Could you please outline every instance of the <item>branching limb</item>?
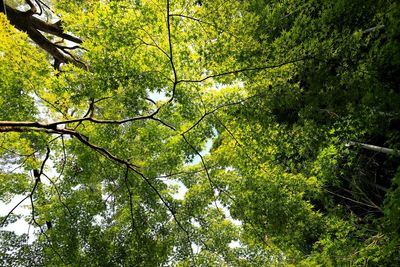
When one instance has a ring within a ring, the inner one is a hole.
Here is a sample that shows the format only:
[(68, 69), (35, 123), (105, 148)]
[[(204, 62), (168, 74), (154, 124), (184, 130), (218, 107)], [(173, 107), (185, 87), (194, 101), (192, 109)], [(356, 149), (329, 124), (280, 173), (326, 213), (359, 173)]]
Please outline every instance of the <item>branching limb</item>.
[(47, 4), (40, 0), (35, 0), (35, 1), (39, 7), (40, 6), (42, 9), (42, 6), (46, 7), (48, 10), (54, 13), (55, 13), (54, 10), (51, 9)]
[(35, 180), (35, 182), (30, 194), (29, 195), (31, 206), (32, 222), (38, 227), (40, 231), (45, 237), (54, 253), (58, 256), (63, 263), (66, 264), (60, 253), (55, 249), (50, 239), (43, 229), (41, 225), (37, 222), (35, 215), (35, 207), (33, 197), (34, 194), (40, 181), (40, 176), (43, 175), (44, 168), (48, 159), (49, 159), (50, 153), (50, 149), (48, 146), (47, 149), (45, 157), (41, 165), (40, 171)]
[(170, 11), (170, 4), (169, 0), (167, 0), (167, 27), (168, 33), (169, 53), (169, 58), (170, 62), (174, 77), (172, 92), (171, 98), (168, 101), (168, 103), (171, 103), (174, 99), (178, 82), (177, 72), (175, 67), (173, 54), (172, 39), (171, 33), (171, 29), (170, 16), (171, 18)]
[[(179, 228), (180, 228), (188, 235), (189, 235), (188, 231), (185, 229), (177, 218), (175, 212), (167, 202), (158, 190), (148, 178), (142, 173), (138, 169), (139, 167), (123, 159), (119, 158), (112, 154), (107, 150), (101, 147), (95, 145), (89, 142), (88, 139), (78, 132), (70, 129), (58, 129), (53, 125), (49, 124), (45, 124), (34, 122), (20, 122), (22, 123), (9, 122), (8, 124), (5, 122), (0, 122), (0, 132), (43, 132), (51, 134), (60, 134), (69, 135), (75, 137), (82, 143), (88, 147), (101, 154), (113, 161), (122, 164), (142, 178), (152, 189), (157, 195), (162, 202), (172, 215)], [(35, 183), (34, 189), (32, 192), (36, 189), (37, 183)]]
[[(160, 121), (159, 119), (155, 119), (155, 115), (157, 115), (160, 109), (161, 108), (159, 108), (150, 114), (148, 115), (140, 116), (131, 118), (116, 120), (102, 120), (93, 118), (91, 114), (93, 113), (93, 106), (94, 102), (92, 101), (91, 101), (89, 109), (85, 116), (86, 117), (74, 119), (62, 121), (57, 122), (49, 124), (52, 127), (59, 125), (66, 125), (72, 123), (78, 123), (82, 122), (87, 121), (100, 124), (124, 124), (124, 123), (136, 121), (141, 120), (145, 120), (150, 119)], [(1, 127), (1, 123), (0, 121), (0, 125)]]
[(184, 140), (194, 152), (197, 156), (199, 156), (203, 167), (210, 185), (210, 188), (212, 192), (214, 199), (214, 203), (218, 211), (220, 211), (223, 217), (225, 217), (225, 215), (219, 208), (216, 201), (218, 201), (217, 200), (214, 194), (214, 189), (215, 189), (219, 192), (217, 193), (221, 193), (221, 192), (225, 194), (233, 201), (234, 201), (233, 197), (231, 196), (229, 192), (228, 192), (224, 189), (218, 186), (212, 179), (207, 166), (205, 162), (204, 158), (198, 150), (189, 142), (184, 134), (181, 134), (181, 135)]
[[(82, 44), (82, 40), (69, 34), (65, 33), (61, 26), (60, 22), (51, 24), (32, 15), (37, 13), (37, 7), (32, 1), (26, 0), (26, 3), (30, 6), (30, 10), (23, 12), (6, 5), (6, 14), (12, 25), (19, 30), (27, 33), (31, 40), (35, 42), (40, 47), (50, 54), (54, 59), (60, 63), (71, 63), (77, 66), (86, 68), (86, 66), (63, 48), (59, 48), (56, 44), (52, 42), (43, 35), (42, 32), (47, 33), (78, 44)], [(38, 5), (42, 13), (41, 2)]]
[(276, 68), (302, 61), (309, 59), (311, 57), (304, 57), (297, 59), (277, 64), (263, 66), (257, 67), (250, 67), (236, 70), (219, 73), (207, 76), (206, 77), (195, 80), (184, 79), (180, 80), (177, 81), (177, 84), (182, 83), (200, 83), (212, 78), (222, 77), (224, 76), (242, 73), (252, 71), (259, 71), (263, 70)]
[(232, 102), (224, 103), (216, 107), (210, 111), (205, 111), (205, 113), (190, 127), (181, 134), (185, 134), (192, 130), (194, 128), (204, 119), (209, 115), (213, 114), (214, 113), (220, 109), (225, 107), (237, 105), (242, 104), (250, 99), (254, 98), (255, 97), (261, 96), (263, 94), (258, 94), (251, 96), (244, 99), (236, 102)]
[(71, 210), (68, 206), (62, 199), (61, 193), (60, 192), (55, 182), (45, 174), (43, 172), (43, 176), (44, 176), (49, 180), (56, 192), (58, 197), (59, 201), (62, 205), (67, 211), (72, 218), (75, 218)]
[(29, 198), (30, 195), (28, 195), (26, 196), (13, 207), (4, 218), (0, 225), (0, 227), (3, 227), (5, 223), (9, 217), (14, 211), (14, 210), (22, 204), (25, 200)]
[[(10, 122), (8, 123), (0, 122), (0, 132), (42, 132), (50, 134), (60, 134), (69, 135), (75, 137), (82, 143), (88, 147), (104, 155), (110, 159), (118, 162), (124, 164), (129, 164), (135, 167), (135, 168), (139, 168), (139, 166), (134, 165), (126, 161), (115, 156), (105, 149), (89, 142), (87, 137), (78, 132), (74, 130), (65, 128), (63, 129), (59, 129), (55, 126), (50, 124), (44, 124), (36, 122)], [(6, 124), (8, 126), (3, 126)]]
[[(49, 237), (43, 229), (41, 225), (36, 221), (35, 217), (32, 217), (31, 223), (32, 222), (38, 227), (41, 234), (44, 235), (51, 249), (57, 256), (65, 266), (67, 266), (67, 262), (66, 262), (58, 251), (54, 246), (51, 241)], [(32, 213), (34, 213), (34, 204), (32, 199), (31, 197)]]
[(129, 197), (129, 201), (131, 220), (131, 225), (132, 231), (136, 231), (137, 233), (137, 228), (135, 227), (135, 223), (133, 205), (133, 200), (132, 196), (133, 194), (130, 188), (131, 186), (128, 178), (129, 174), (129, 168), (126, 168), (126, 171), (124, 177), (124, 181)]
[(381, 212), (382, 212), (381, 208), (375, 205), (376, 204), (372, 205), (362, 202), (358, 201), (353, 199), (339, 194), (329, 190), (325, 188), (324, 187), (324, 191), (325, 191), (331, 194), (336, 196), (350, 201), (357, 204), (368, 207), (376, 209)]
[(139, 28), (142, 30), (148, 35), (151, 40), (152, 40), (153, 44), (149, 43), (138, 37), (135, 37), (140, 40), (144, 45), (154, 47), (156, 48), (169, 59), (170, 57), (170, 56), (165, 50), (161, 48), (151, 35), (143, 28)]
[(131, 118), (116, 120), (102, 120), (93, 118), (90, 114), (91, 114), (93, 110), (93, 106), (94, 102), (92, 100), (89, 109), (85, 117), (81, 118), (74, 119), (61, 121), (52, 123), (30, 122), (5, 121), (0, 121), (0, 132), (6, 132), (8, 127), (28, 127), (48, 129), (57, 130), (59, 125), (67, 125), (73, 123), (81, 123), (85, 121), (101, 124), (122, 124), (135, 121), (142, 120), (149, 120), (147, 119), (153, 120), (159, 122), (165, 126), (174, 130), (176, 129), (172, 126), (155, 117), (160, 111), (161, 107), (156, 110), (148, 115), (140, 116)]

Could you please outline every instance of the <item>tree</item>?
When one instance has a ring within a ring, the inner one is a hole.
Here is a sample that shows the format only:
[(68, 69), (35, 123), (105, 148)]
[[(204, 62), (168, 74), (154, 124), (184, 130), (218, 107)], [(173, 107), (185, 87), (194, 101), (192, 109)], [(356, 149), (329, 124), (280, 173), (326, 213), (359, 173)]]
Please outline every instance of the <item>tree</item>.
[[(0, 198), (4, 203), (19, 197), (18, 206), (27, 205), (31, 213), (25, 218), (35, 231), (37, 237), (28, 245), (28, 237), (2, 230), (1, 251), (2, 265), (57, 266), (79, 265), (102, 266), (196, 266), (347, 265), (397, 266), (400, 260), (397, 215), (399, 206), (398, 139), (400, 56), (398, 15), (400, 10), (397, 3), (376, 2), (272, 1), (152, 1), (40, 1), (6, 2), (5, 15), (0, 13), (0, 77), (3, 87), (0, 101), (1, 115), (0, 128), (1, 178)], [(3, 227), (21, 217), (12, 209), (0, 220)], [(390, 155), (365, 149), (373, 145), (394, 152)]]

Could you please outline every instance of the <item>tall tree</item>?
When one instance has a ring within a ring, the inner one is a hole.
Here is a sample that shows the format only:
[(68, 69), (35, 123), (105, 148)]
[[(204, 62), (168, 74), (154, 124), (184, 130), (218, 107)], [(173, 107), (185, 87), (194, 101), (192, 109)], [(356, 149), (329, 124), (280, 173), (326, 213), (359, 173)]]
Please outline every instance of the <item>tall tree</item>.
[(0, 79), (2, 86), (0, 100), (1, 119), (0, 124), (0, 201), (18, 201), (1, 219), (1, 226), (7, 226), (23, 216), (16, 212), (18, 206), (26, 206), (30, 214), (23, 217), (32, 226), (36, 238), (1, 230), (0, 253), (3, 266), (215, 266), (358, 265), (397, 266), (400, 261), (398, 211), (399, 199), (398, 146), (400, 54), (398, 17), (400, 12), (399, 4), (388, 1), (249, 1), (127, 1), (6, 1), (5, 14), (0, 14)]

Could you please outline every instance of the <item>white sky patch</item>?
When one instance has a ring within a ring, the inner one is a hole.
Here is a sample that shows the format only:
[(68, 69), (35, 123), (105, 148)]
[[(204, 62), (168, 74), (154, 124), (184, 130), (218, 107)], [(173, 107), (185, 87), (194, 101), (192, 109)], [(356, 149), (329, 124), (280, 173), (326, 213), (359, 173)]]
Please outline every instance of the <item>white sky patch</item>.
[(226, 88), (238, 87), (239, 88), (244, 88), (245, 86), (243, 82), (237, 80), (232, 83), (228, 84), (218, 83), (214, 83), (212, 89), (213, 90), (220, 91)]
[(171, 195), (175, 199), (181, 200), (185, 198), (184, 197), (188, 189), (182, 182), (173, 179), (167, 178), (162, 178), (163, 182), (169, 186), (167, 187), (177, 187), (177, 192)]
[(211, 203), (210, 206), (211, 207), (215, 208), (216, 207), (220, 208), (223, 211), (226, 218), (227, 219), (231, 221), (232, 223), (233, 224), (237, 226), (241, 226), (242, 224), (243, 223), (239, 220), (234, 219), (231, 215), (229, 209), (225, 206), (218, 200), (217, 199), (216, 203)]
[(192, 241), (191, 245), (193, 253), (196, 254), (200, 253), (201, 249), (201, 248), (202, 247), (197, 244), (193, 242)]
[[(25, 218), (31, 216), (30, 203), (30, 199), (28, 196), (11, 214), (18, 215), (22, 215), (23, 218), (19, 219), (15, 222), (8, 225), (6, 227), (0, 228), (0, 230), (13, 231), (18, 235), (27, 234), (29, 228), (29, 242), (33, 242), (36, 238), (32, 232), (37, 228), (29, 225)], [(5, 203), (0, 200), (0, 216), (4, 216), (8, 214), (26, 195), (17, 195), (13, 197), (10, 203)], [(53, 161), (49, 158), (46, 162), (46, 164), (43, 172), (51, 179), (54, 181), (54, 177), (56, 177), (57, 173)], [(49, 180), (46, 176), (42, 175), (40, 180), (44, 185), (49, 186), (53, 186)], [(12, 171), (14, 173), (23, 173), (27, 172), (23, 169), (23, 166)], [(30, 175), (33, 179), (32, 171), (31, 170)], [(11, 169), (7, 167), (6, 169)]]
[[(1, 207), (0, 212), (0, 216), (4, 216), (8, 214), (22, 199), (26, 197), (27, 196), (21, 195), (17, 195), (8, 203), (7, 204), (1, 201), (0, 202)], [(30, 214), (30, 210), (25, 207), (27, 204), (28, 206), (30, 202), (29, 198), (26, 198), (13, 212), (13, 214), (28, 215)]]
[(152, 100), (156, 102), (159, 101), (167, 100), (168, 98), (165, 93), (166, 92), (153, 92), (149, 91), (148, 93), (148, 97)]
[(45, 105), (42, 99), (40, 99), (37, 95), (33, 93), (29, 93), (29, 96), (33, 98), (34, 101), (38, 111), (37, 118), (43, 122), (50, 123), (54, 122), (54, 121), (50, 119), (52, 118), (50, 115), (51, 112), (49, 108), (45, 106)]
[[(199, 152), (202, 157), (203, 157), (208, 154), (209, 154), (213, 143), (213, 138), (209, 138), (206, 143), (203, 151)], [(190, 166), (191, 165), (195, 165), (201, 162), (201, 159), (199, 155), (196, 155), (193, 159), (193, 160), (186, 165)]]
[(223, 208), (222, 209), (227, 219), (229, 219), (233, 224), (237, 226), (241, 226), (242, 224), (243, 223), (239, 220), (237, 220), (233, 218), (232, 217), (230, 213), (229, 209), (223, 206)]
[(77, 191), (81, 189), (83, 187), (82, 184), (79, 184), (71, 188), (73, 191)]
[(191, 218), (191, 220), (190, 220), (192, 225), (198, 228), (202, 227), (201, 226), (200, 224), (196, 219), (192, 218)]
[(224, 169), (228, 172), (236, 170), (231, 166), (229, 166)]
[[(30, 205), (30, 199), (28, 198), (22, 202), (11, 214), (17, 215), (21, 215), (24, 217), (17, 220), (16, 222), (9, 224), (5, 227), (1, 227), (0, 230), (5, 231), (11, 231), (18, 235), (29, 234), (29, 243), (33, 242), (36, 238), (33, 232), (33, 227), (29, 225), (27, 221), (23, 218), (26, 216), (31, 216), (31, 211), (25, 206)], [(16, 195), (11, 201), (10, 203), (5, 203), (0, 200), (0, 216), (6, 216), (22, 199), (27, 196), (21, 195)]]
[(99, 215), (96, 215), (93, 217), (92, 224), (93, 225), (101, 226), (102, 224), (103, 218), (104, 220), (103, 216)]
[(231, 241), (228, 245), (229, 247), (233, 249), (233, 248), (237, 248), (242, 247), (242, 245), (238, 240), (235, 240)]
[[(213, 141), (218, 135), (217, 129), (213, 128), (213, 134), (214, 136), (208, 139), (203, 150), (198, 153), (203, 157), (209, 154), (210, 154), (211, 149), (212, 147)], [(200, 156), (196, 155), (191, 162), (187, 163), (186, 166), (195, 165), (201, 162), (201, 160)]]

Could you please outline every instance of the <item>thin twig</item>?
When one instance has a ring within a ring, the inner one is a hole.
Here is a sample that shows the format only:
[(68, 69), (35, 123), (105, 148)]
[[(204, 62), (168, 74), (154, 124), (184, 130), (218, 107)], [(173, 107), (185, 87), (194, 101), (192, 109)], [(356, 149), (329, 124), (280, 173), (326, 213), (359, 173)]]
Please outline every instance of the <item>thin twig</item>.
[(376, 204), (375, 206), (367, 204), (363, 202), (358, 201), (344, 196), (331, 191), (325, 188), (324, 187), (324, 191), (325, 191), (331, 194), (339, 197), (350, 201), (360, 205), (366, 206), (372, 208), (379, 209), (377, 210), (381, 211), (380, 209), (376, 207)]
[(132, 192), (130, 188), (131, 187), (130, 183), (128, 179), (129, 172), (129, 168), (126, 168), (126, 170), (124, 178), (125, 185), (128, 192), (129, 198), (130, 211), (131, 219), (131, 223), (132, 231), (137, 230), (137, 229), (135, 226), (135, 222), (133, 210), (133, 203)]
[(303, 61), (310, 58), (310, 57), (306, 56), (308, 57), (304, 57), (297, 59), (277, 64), (264, 66), (256, 67), (250, 67), (236, 70), (219, 73), (214, 74), (195, 80), (190, 80), (186, 79), (178, 80), (177, 83), (200, 83), (212, 78), (220, 77), (228, 75), (237, 74), (244, 72), (255, 71), (259, 71), (263, 70), (276, 68), (295, 63), (301, 61)]
[(0, 225), (2, 227), (3, 227), (8, 218), (18, 206), (24, 202), (28, 197), (29, 199), (29, 195), (26, 196), (13, 207), (4, 218), (1, 224)]
[(209, 115), (214, 113), (220, 109), (229, 106), (238, 105), (243, 103), (252, 98), (260, 96), (262, 94), (256, 94), (239, 101), (235, 102), (232, 102), (224, 103), (216, 107), (210, 111), (206, 111), (194, 124), (182, 133), (182, 134), (186, 134), (187, 133), (197, 126), (203, 119)]
[(50, 182), (53, 186), (57, 194), (58, 198), (60, 202), (65, 208), (68, 212), (71, 217), (74, 218), (76, 217), (72, 214), (72, 213), (69, 207), (63, 202), (62, 197), (60, 191), (59, 191), (57, 186), (54, 181), (45, 174), (43, 172), (43, 174)]

